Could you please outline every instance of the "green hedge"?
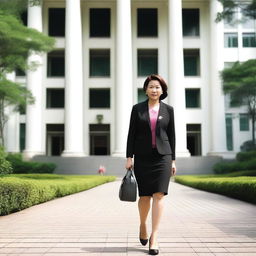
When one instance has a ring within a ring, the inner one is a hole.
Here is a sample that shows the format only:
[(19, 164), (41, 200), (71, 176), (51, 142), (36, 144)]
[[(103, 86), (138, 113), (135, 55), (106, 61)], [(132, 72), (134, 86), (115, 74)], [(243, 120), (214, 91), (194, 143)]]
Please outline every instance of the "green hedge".
[(6, 215), (10, 213), (22, 210), (31, 206), (51, 200), (55, 198), (60, 197), (71, 194), (86, 190), (101, 184), (115, 180), (115, 176), (79, 175), (81, 176), (67, 175), (43, 174), (12, 174), (0, 177), (0, 215)]
[(53, 163), (43, 163), (39, 162), (23, 161), (22, 158), (21, 154), (17, 153), (18, 154), (10, 154), (7, 156), (7, 160), (11, 163), (13, 169), (13, 173), (19, 174), (26, 173), (53, 173), (56, 167), (57, 166)]
[(256, 151), (251, 151), (249, 152), (241, 152), (237, 153), (236, 158), (236, 160), (240, 162), (244, 161), (253, 160), (251, 159), (256, 159)]
[(218, 175), (214, 176), (215, 175), (199, 175), (197, 176), (186, 175), (182, 176), (176, 176), (174, 181), (191, 187), (210, 192), (216, 193), (224, 195), (235, 198), (255, 204), (256, 204), (256, 178), (252, 177), (242, 176), (234, 177), (230, 177)]
[(0, 175), (9, 174), (13, 172), (12, 166), (10, 162), (6, 159), (7, 155), (7, 154), (2, 146), (0, 146)]
[(251, 160), (240, 162), (225, 162), (217, 163), (214, 167), (213, 169), (215, 173), (219, 174), (226, 173), (241, 171), (246, 170), (256, 170), (256, 159), (251, 159)]
[(218, 174), (222, 174), (227, 173), (240, 171), (247, 170), (256, 170), (256, 151), (251, 151), (249, 152), (241, 152), (237, 153), (236, 158), (237, 161), (223, 161), (218, 163), (214, 165), (213, 170), (214, 172)]

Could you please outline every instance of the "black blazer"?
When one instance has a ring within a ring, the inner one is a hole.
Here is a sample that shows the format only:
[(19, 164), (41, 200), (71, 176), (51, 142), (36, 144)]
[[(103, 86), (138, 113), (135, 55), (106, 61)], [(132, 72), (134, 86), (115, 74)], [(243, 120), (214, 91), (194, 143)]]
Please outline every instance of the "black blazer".
[[(133, 106), (131, 114), (127, 143), (126, 157), (133, 157), (133, 155), (148, 155), (152, 153), (152, 139), (150, 121), (149, 113), (148, 108), (148, 100)], [(166, 155), (172, 154), (172, 159), (175, 160), (175, 134), (174, 115), (174, 111), (172, 107), (160, 101), (160, 105), (158, 117), (156, 125), (156, 146), (159, 154)]]

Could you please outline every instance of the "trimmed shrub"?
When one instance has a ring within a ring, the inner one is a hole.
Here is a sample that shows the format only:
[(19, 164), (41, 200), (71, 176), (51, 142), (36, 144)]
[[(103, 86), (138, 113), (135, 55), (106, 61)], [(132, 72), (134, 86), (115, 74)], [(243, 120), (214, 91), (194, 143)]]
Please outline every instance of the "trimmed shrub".
[(251, 151), (249, 152), (241, 152), (237, 153), (236, 158), (236, 160), (240, 162), (245, 161), (251, 160), (252, 159), (256, 159), (256, 151)]
[(243, 152), (256, 151), (256, 144), (254, 144), (252, 140), (248, 140), (250, 141), (245, 141), (240, 147), (241, 151)]
[(115, 176), (107, 176), (85, 175), (66, 175), (44, 174), (12, 174), (10, 175), (2, 176), (0, 179), (0, 215), (5, 215), (30, 207), (30, 206), (45, 202), (56, 198), (86, 190), (101, 184), (115, 180)]
[(45, 163), (35, 162), (23, 161), (22, 158), (21, 154), (9, 154), (7, 157), (8, 161), (10, 161), (12, 165), (13, 169), (13, 173), (19, 174), (24, 173), (53, 173), (56, 167), (57, 166), (53, 163)]
[(7, 153), (5, 152), (3, 147), (0, 147), (0, 175), (8, 174), (12, 173), (13, 170), (12, 167), (11, 163), (6, 159), (7, 155)]
[(176, 176), (174, 181), (191, 187), (210, 192), (216, 193), (224, 195), (242, 200), (256, 204), (256, 178), (248, 177), (219, 177), (219, 175), (216, 177), (205, 175), (195, 176), (186, 175), (182, 176)]
[[(226, 174), (222, 174), (219, 176), (226, 177), (232, 177), (247, 176), (252, 176), (252, 177), (256, 176), (256, 170), (252, 170), (250, 171), (242, 171), (234, 172)], [(217, 176), (216, 174), (215, 177)]]
[(256, 151), (252, 151), (248, 152), (239, 152), (236, 156), (237, 161), (223, 161), (218, 163), (213, 166), (213, 171), (217, 174), (227, 173), (239, 171), (248, 170), (256, 170)]

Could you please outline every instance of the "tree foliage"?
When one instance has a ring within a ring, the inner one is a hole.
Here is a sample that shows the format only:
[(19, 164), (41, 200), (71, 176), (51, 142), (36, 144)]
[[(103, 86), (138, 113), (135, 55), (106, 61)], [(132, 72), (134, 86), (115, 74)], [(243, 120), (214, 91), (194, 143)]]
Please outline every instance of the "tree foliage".
[(7, 14), (2, 11), (0, 11), (0, 68), (0, 72), (10, 72), (14, 71), (18, 68), (22, 70), (25, 70), (29, 68), (27, 65), (27, 58), (30, 51), (37, 53), (46, 52), (52, 49), (54, 43), (53, 39), (41, 33), (34, 29), (28, 28), (21, 23), (16, 17), (10, 14)]
[[(237, 12), (237, 8), (241, 9), (241, 11), (244, 17), (246, 17), (250, 19), (256, 19), (256, 0), (252, 0), (248, 3), (246, 5), (246, 3), (242, 1), (232, 0), (218, 0), (223, 6), (223, 12), (220, 12), (217, 14), (216, 21), (219, 22), (224, 19), (226, 19), (229, 23), (233, 21), (234, 14)], [(243, 22), (243, 20), (237, 20), (234, 22)]]
[(4, 126), (8, 118), (5, 112), (6, 107), (12, 105), (16, 111), (20, 106), (24, 108), (26, 104), (32, 104), (34, 101), (31, 92), (22, 85), (16, 82), (8, 80), (8, 73), (14, 72), (18, 69), (25, 71), (29, 69), (36, 69), (38, 63), (30, 63), (28, 66), (27, 58), (32, 53), (40, 54), (52, 50), (55, 42), (54, 39), (47, 36), (34, 29), (24, 26), (19, 15), (27, 8), (28, 3), (32, 5), (38, 4), (38, 0), (1, 0), (0, 3), (0, 145), (4, 145), (3, 132)]
[(252, 120), (252, 137), (254, 145), (255, 143), (255, 133), (256, 107), (256, 59), (252, 59), (242, 63), (237, 62), (230, 68), (224, 69), (221, 73), (223, 84), (223, 89), (225, 94), (230, 94), (231, 98), (231, 102), (240, 105), (246, 105), (248, 109), (248, 113)]

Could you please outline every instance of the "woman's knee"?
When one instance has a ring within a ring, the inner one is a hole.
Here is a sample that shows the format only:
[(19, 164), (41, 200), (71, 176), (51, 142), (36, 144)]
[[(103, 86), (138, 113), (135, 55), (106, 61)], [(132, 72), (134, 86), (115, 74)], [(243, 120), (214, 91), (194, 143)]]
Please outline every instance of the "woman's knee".
[(141, 201), (146, 202), (150, 201), (151, 197), (152, 196), (142, 196), (138, 199)]
[(164, 198), (164, 193), (160, 192), (155, 193), (153, 195), (153, 199), (156, 200), (160, 200)]

